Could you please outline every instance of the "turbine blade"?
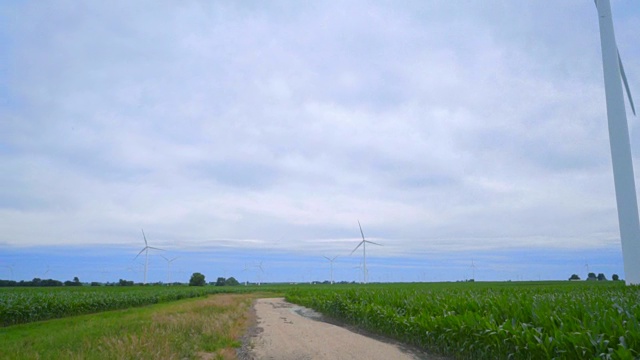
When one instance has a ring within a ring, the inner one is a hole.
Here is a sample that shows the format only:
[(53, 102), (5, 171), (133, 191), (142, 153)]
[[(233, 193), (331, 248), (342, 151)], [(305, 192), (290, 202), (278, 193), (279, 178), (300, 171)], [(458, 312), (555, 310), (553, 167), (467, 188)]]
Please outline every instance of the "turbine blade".
[(351, 255), (365, 242), (363, 241), (359, 243), (356, 247), (357, 248), (354, 248), (350, 254)]
[(618, 50), (618, 56), (620, 72), (627, 95), (633, 114), (636, 115), (634, 104), (631, 96), (629, 87), (627, 79), (621, 59), (620, 55)]
[(147, 247), (143, 248), (136, 256), (133, 260), (134, 260), (141, 254), (146, 250), (147, 250)]
[(162, 255), (160, 255), (162, 258), (169, 262), (169, 259)]
[(380, 246), (384, 246), (383, 245), (372, 241), (366, 240), (365, 241), (365, 242), (373, 244)]
[(324, 258), (330, 261), (332, 261), (332, 259), (328, 258), (330, 257), (324, 256), (323, 255)]
[(149, 247), (149, 246), (146, 248), (151, 249), (163, 251), (164, 251), (166, 250), (154, 247)]
[(147, 240), (143, 229), (141, 229), (142, 231), (143, 236), (145, 243), (146, 246), (148, 246)]
[(362, 237), (363, 240), (365, 240), (365, 236), (364, 236), (362, 228), (360, 223), (358, 219), (358, 222), (360, 230)]

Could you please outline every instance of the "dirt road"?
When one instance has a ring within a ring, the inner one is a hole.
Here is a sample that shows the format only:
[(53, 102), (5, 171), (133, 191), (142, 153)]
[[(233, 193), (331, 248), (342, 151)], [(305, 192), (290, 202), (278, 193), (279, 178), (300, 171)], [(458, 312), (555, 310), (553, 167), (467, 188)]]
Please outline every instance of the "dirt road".
[[(257, 320), (257, 333), (251, 341), (252, 350), (248, 358), (263, 360), (272, 359), (285, 360), (328, 359), (425, 359), (427, 355), (406, 349), (402, 349), (400, 345), (374, 339), (354, 332), (345, 328), (327, 323), (321, 320), (321, 315), (316, 313), (311, 310), (286, 302), (282, 298), (258, 299), (255, 305)], [(433, 360), (437, 357), (428, 357)]]

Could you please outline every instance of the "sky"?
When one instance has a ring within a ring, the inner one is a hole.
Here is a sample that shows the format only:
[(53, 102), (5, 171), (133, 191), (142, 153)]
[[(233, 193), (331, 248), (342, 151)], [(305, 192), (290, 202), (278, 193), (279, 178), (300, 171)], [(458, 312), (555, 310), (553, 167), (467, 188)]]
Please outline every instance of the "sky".
[[(103, 1), (0, 2), (0, 279), (29, 280), (35, 277), (88, 281), (143, 280), (143, 228), (150, 246), (162, 249), (149, 251), (148, 281), (187, 281), (192, 272), (202, 272), (210, 282), (221, 276), (259, 282), (329, 280), (330, 264), (323, 256), (334, 257), (334, 281), (362, 280), (362, 248), (350, 255), (360, 239), (359, 220), (366, 238), (382, 245), (367, 245), (368, 281), (422, 281), (567, 279), (573, 272), (584, 278), (589, 271), (624, 277), (608, 137), (597, 12), (592, 1), (351, 1), (334, 2), (262, 1)], [(640, 8), (634, 2), (612, 1), (616, 39), (635, 102), (640, 104)], [(640, 137), (637, 117), (628, 117), (635, 169), (640, 169)]]

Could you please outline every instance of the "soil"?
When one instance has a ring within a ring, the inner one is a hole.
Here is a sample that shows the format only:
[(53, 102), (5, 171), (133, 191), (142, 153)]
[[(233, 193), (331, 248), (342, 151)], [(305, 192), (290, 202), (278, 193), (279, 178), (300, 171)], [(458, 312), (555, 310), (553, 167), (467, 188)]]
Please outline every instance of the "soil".
[(310, 309), (286, 302), (283, 298), (257, 299), (254, 306), (257, 325), (250, 330), (245, 339), (245, 344), (238, 354), (240, 359), (273, 360), (340, 359), (435, 359), (442, 360), (442, 357), (433, 356), (391, 340), (365, 333), (355, 328), (346, 327), (329, 320)]

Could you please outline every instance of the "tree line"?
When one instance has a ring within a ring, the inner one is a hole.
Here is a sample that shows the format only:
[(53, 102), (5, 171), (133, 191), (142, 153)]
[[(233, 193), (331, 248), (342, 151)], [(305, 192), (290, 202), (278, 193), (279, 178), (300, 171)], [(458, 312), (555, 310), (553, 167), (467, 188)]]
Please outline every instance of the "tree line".
[(45, 287), (68, 286), (83, 286), (78, 277), (74, 277), (73, 281), (67, 281), (63, 282), (58, 280), (50, 279), (45, 279), (35, 278), (31, 281), (27, 281), (21, 280), (22, 281), (4, 280), (0, 280), (0, 287)]
[[(600, 272), (596, 277), (596, 273), (590, 272), (587, 276), (587, 281), (606, 281), (608, 280), (604, 274)], [(570, 278), (569, 279), (570, 281), (574, 281), (581, 280), (581, 278), (576, 274), (572, 274)], [(613, 273), (612, 277), (612, 281), (619, 281), (620, 279), (618, 275)]]

